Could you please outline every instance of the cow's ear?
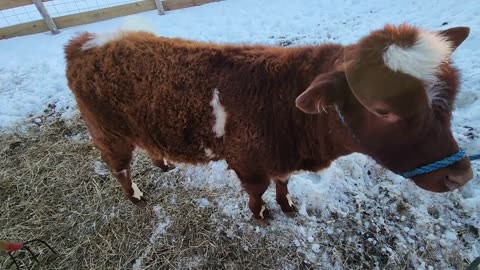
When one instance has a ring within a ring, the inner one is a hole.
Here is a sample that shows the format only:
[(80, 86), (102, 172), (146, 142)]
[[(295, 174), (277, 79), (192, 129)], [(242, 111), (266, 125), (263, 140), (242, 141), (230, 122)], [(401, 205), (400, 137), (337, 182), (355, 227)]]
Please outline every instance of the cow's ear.
[(303, 93), (296, 98), (296, 107), (302, 111), (309, 114), (317, 114), (322, 112), (326, 112), (327, 107), (337, 104), (343, 101), (345, 91), (346, 83), (345, 77), (342, 72), (331, 72), (329, 73), (321, 74), (317, 76)]
[(439, 34), (443, 35), (445, 37), (450, 41), (452, 42), (452, 47), (454, 51), (468, 36), (470, 32), (470, 28), (468, 27), (455, 27), (453, 28), (448, 29), (440, 31), (439, 30)]

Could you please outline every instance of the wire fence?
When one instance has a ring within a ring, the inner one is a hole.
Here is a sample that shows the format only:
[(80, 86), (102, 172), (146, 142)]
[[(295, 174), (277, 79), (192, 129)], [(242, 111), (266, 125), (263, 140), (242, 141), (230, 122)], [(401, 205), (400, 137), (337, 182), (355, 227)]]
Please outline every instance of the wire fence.
[[(45, 7), (52, 18), (69, 15), (94, 10), (111, 7), (134, 2), (138, 2), (141, 0), (54, 0), (50, 1), (44, 2)], [(31, 5), (23, 6), (0, 11), (0, 28), (43, 19), (41, 15), (33, 4)]]
[(169, 11), (201, 5), (222, 0), (0, 0), (0, 40), (15, 37), (50, 31), (51, 34), (58, 34), (60, 29), (86, 24), (149, 11), (156, 10), (159, 15), (165, 15), (165, 11)]
[(42, 19), (41, 15), (33, 4), (32, 5), (19, 7), (0, 11), (0, 27), (4, 27), (23, 23)]

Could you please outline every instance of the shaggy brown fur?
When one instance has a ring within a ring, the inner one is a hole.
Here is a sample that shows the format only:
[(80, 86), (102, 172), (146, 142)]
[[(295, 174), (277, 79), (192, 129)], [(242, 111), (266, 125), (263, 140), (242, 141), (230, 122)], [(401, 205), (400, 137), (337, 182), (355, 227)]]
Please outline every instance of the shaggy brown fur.
[[(263, 222), (268, 215), (261, 197), (272, 179), (277, 183), (277, 201), (285, 213), (292, 213), (296, 210), (289, 200), (286, 180), (291, 173), (298, 170), (319, 171), (340, 156), (355, 152), (367, 153), (388, 168), (398, 172), (420, 166), (453, 153), (459, 148), (451, 135), (449, 123), (451, 108), (440, 110), (429, 108), (425, 99), (425, 90), (418, 80), (398, 72), (385, 78), (377, 78), (369, 83), (379, 82), (388, 87), (388, 80), (393, 78), (394, 82), (406, 78), (417, 87), (413, 90), (395, 84), (395, 102), (374, 92), (369, 98), (387, 106), (397, 117), (394, 123), (371, 113), (370, 103), (361, 103), (349, 87), (345, 74), (348, 65), (364, 47), (357, 45), (347, 47), (331, 44), (293, 48), (254, 46), (219, 45), (159, 37), (143, 32), (130, 32), (97, 48), (81, 49), (84, 44), (96, 36), (86, 32), (73, 39), (66, 45), (67, 77), (80, 111), (95, 145), (132, 202), (143, 201), (135, 198), (130, 177), (130, 163), (135, 146), (145, 149), (157, 166), (168, 169), (163, 160), (195, 164), (224, 159), (237, 174), (250, 197), (249, 206), (255, 218)], [(471, 173), (470, 165), (466, 159), (452, 166), (414, 179), (420, 186), (435, 191), (446, 191), (445, 176)], [(211, 103), (216, 90), (226, 113), (225, 132), (221, 137), (212, 130), (216, 120)], [(441, 77), (448, 86), (450, 105), (457, 90), (457, 73), (446, 63)], [(403, 29), (390, 26), (369, 36), (377, 46), (386, 43), (375, 35)], [(468, 34), (463, 35), (445, 35), (459, 45)], [(413, 104), (422, 108), (406, 114)], [(414, 104), (410, 100), (422, 100)]]

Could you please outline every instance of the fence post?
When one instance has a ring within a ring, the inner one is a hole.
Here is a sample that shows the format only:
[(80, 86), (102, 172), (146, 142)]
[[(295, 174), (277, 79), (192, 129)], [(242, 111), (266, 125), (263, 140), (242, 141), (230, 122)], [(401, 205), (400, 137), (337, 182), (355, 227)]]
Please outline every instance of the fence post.
[(155, 0), (155, 3), (158, 11), (160, 15), (164, 15), (165, 13), (164, 7), (162, 1), (163, 0)]
[(59, 32), (58, 28), (57, 27), (52, 19), (48, 13), (48, 12), (44, 5), (43, 4), (42, 0), (32, 0), (37, 9), (42, 16), (49, 29), (52, 33), (53, 34), (58, 34)]

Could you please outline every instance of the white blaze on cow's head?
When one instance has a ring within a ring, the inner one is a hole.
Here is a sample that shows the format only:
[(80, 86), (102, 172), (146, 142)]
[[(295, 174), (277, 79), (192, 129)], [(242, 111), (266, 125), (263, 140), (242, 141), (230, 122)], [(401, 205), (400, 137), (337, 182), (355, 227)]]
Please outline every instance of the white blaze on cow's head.
[[(381, 164), (397, 173), (405, 172), (442, 159), (457, 152), (459, 148), (451, 132), (450, 122), (453, 103), (458, 90), (459, 78), (458, 72), (451, 64), (451, 54), (469, 35), (469, 27), (459, 27), (441, 31), (428, 31), (406, 25), (396, 26), (387, 25), (385, 28), (371, 33), (352, 46), (347, 46), (333, 71), (318, 75), (306, 90), (296, 100), (297, 107), (307, 113), (322, 113), (322, 108), (333, 105), (337, 106), (342, 115), (343, 121), (357, 141), (360, 151), (371, 156)], [(451, 166), (411, 178), (418, 186), (433, 191), (442, 192), (461, 186), (471, 179), (473, 175), (469, 160), (465, 157)]]

